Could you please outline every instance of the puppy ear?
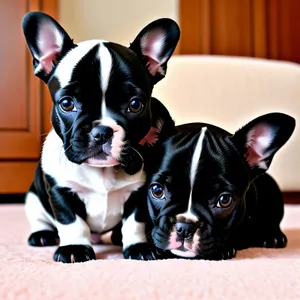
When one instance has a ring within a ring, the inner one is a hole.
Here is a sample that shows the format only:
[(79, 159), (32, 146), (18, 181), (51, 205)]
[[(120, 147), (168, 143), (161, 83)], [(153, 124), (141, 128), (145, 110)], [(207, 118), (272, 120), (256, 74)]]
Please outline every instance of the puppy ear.
[(259, 117), (253, 120), (235, 133), (231, 139), (237, 148), (244, 156), (250, 167), (257, 171), (258, 175), (264, 173), (269, 168), (275, 154), (288, 140), (291, 136), (295, 128), (295, 119), (283, 113), (271, 113)]
[(25, 37), (29, 48), (33, 58), (34, 74), (45, 82), (47, 83), (51, 73), (55, 68), (57, 64), (66, 53), (71, 49), (75, 47), (74, 43), (65, 31), (53, 18), (46, 14), (41, 12), (29, 12), (23, 17), (22, 26)]
[(165, 75), (168, 61), (175, 49), (179, 39), (180, 35), (180, 31), (179, 27), (176, 22), (170, 19), (166, 18), (162, 18), (155, 21), (146, 26), (138, 35), (135, 39), (130, 45), (130, 49), (134, 51), (142, 61), (147, 69), (149, 74), (152, 79), (154, 84), (161, 80)]

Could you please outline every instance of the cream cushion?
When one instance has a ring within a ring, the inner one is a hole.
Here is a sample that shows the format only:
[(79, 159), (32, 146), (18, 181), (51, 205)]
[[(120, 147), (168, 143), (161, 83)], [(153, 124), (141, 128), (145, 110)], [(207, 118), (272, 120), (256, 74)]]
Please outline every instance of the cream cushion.
[(155, 86), (153, 95), (162, 101), (169, 110), (177, 125), (184, 123), (197, 121), (211, 123), (220, 126), (232, 133), (254, 118), (269, 112), (282, 112), (293, 116), (296, 120), (296, 128), (290, 140), (278, 152), (275, 156), (269, 171), (284, 191), (300, 191), (300, 69), (300, 65), (293, 63), (261, 59), (224, 56), (178, 55), (172, 57), (169, 62), (166, 77)]

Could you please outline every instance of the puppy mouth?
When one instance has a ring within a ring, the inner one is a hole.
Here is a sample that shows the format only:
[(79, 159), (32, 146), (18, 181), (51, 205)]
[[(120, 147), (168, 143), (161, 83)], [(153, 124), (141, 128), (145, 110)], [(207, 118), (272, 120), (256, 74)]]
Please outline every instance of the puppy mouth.
[(170, 250), (171, 253), (177, 256), (185, 258), (194, 258), (198, 255), (197, 254), (183, 247), (183, 250), (179, 249), (174, 249)]
[(170, 233), (169, 241), (168, 250), (173, 254), (180, 257), (187, 258), (195, 258), (197, 255), (197, 249), (199, 241), (199, 230), (196, 231), (191, 237), (187, 239), (183, 238), (179, 238), (175, 230), (172, 230), (171, 235)]
[(109, 140), (109, 141), (102, 145), (98, 145), (100, 146), (95, 150), (93, 152), (84, 162), (91, 166), (96, 167), (108, 167), (120, 165), (120, 163), (116, 159), (112, 157), (111, 152), (111, 140)]
[(197, 254), (193, 251), (192, 250), (190, 246), (188, 246), (186, 242), (182, 241), (183, 242), (177, 242), (182, 244), (179, 247), (175, 248), (170, 247), (170, 245), (169, 244), (168, 250), (173, 254), (180, 257), (192, 258), (197, 256)]

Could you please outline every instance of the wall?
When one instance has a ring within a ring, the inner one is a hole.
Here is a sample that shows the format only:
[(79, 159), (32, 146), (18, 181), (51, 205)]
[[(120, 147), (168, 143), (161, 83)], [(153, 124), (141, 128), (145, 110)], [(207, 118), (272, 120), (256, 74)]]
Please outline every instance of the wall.
[(89, 39), (102, 39), (116, 42), (124, 45), (128, 45), (145, 25), (158, 18), (168, 17), (178, 21), (178, 0), (102, 0), (59, 0), (59, 19), (62, 25), (70, 35), (77, 42)]

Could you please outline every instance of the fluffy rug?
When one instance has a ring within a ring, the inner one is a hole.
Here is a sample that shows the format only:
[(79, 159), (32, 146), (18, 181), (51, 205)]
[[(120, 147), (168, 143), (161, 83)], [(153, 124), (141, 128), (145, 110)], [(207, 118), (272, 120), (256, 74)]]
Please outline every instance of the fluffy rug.
[(0, 299), (85, 299), (154, 299), (260, 299), (280, 299), (284, 300), (293, 299), (300, 299), (300, 205), (287, 205), (282, 226), (289, 240), (288, 248), (282, 250), (264, 249), (250, 249), (238, 252), (237, 257), (231, 260), (215, 262), (209, 261), (169, 260), (148, 262), (123, 260), (120, 252), (120, 248), (108, 246), (95, 246), (98, 260), (70, 265), (53, 262), (52, 258), (54, 247), (42, 248), (35, 248), (27, 246), (28, 223), (25, 218), (23, 205), (0, 205)]

